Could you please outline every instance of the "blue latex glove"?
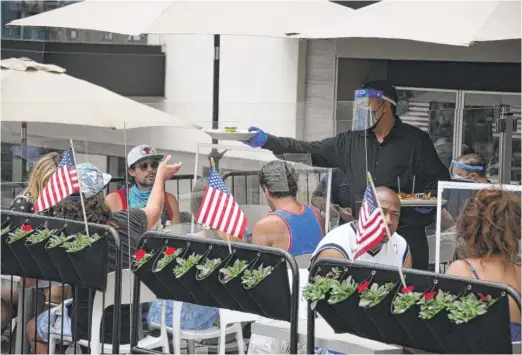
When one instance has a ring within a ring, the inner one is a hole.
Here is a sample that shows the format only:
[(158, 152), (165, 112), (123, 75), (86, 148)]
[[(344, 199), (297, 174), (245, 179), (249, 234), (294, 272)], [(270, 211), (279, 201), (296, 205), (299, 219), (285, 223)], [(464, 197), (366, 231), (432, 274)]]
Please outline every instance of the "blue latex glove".
[(428, 208), (416, 207), (414, 210), (422, 214), (426, 214), (432, 211), (432, 208)]
[(247, 130), (250, 132), (256, 132), (256, 134), (246, 142), (249, 145), (254, 148), (261, 147), (266, 143), (268, 137), (266, 133), (262, 130), (256, 127), (252, 126)]

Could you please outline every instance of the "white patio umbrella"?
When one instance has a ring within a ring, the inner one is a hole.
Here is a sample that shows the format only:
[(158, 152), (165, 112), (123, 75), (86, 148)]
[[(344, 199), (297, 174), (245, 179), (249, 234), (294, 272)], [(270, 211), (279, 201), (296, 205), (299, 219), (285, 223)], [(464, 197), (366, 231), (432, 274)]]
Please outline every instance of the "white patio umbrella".
[(347, 37), (401, 39), (450, 45), (469, 46), (476, 42), (521, 39), (521, 0), (480, 0), (476, 1), (468, 0), (417, 0), (413, 1), (397, 0), (383, 0), (358, 10), (341, 20), (334, 18), (324, 25), (316, 26), (300, 33), (299, 37), (310, 38), (343, 38)]
[(297, 33), (304, 32), (315, 23), (324, 24), (332, 20), (341, 20), (353, 10), (326, 0), (230, 0), (226, 1), (216, 0), (133, 1), (117, 0), (87, 0), (30, 17), (12, 21), (7, 25), (59, 27), (95, 30), (132, 35), (149, 34), (208, 34), (265, 36), (283, 37)]
[(1, 121), (30, 122), (40, 122), (81, 125), (119, 129), (126, 129), (161, 126), (195, 129), (201, 129), (201, 127), (143, 104), (119, 95), (104, 88), (80, 79), (67, 75), (64, 69), (54, 65), (47, 65), (38, 63), (31, 60), (11, 58), (0, 61), (1, 68)]

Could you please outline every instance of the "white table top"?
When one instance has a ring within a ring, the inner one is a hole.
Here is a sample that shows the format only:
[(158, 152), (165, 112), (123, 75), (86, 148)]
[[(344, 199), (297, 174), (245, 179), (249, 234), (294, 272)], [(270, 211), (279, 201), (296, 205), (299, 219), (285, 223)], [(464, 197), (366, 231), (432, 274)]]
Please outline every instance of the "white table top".
[[(324, 319), (317, 318), (315, 322), (315, 346), (318, 347), (348, 354), (379, 353), (403, 353), (403, 349), (394, 346), (349, 334), (336, 334)], [(290, 336), (289, 332), (290, 326), (289, 322), (281, 321), (271, 321), (266, 323), (262, 322), (257, 322), (252, 325), (252, 333), (288, 341)], [(307, 325), (307, 321), (300, 319), (298, 325), (298, 342), (301, 344), (306, 344)]]

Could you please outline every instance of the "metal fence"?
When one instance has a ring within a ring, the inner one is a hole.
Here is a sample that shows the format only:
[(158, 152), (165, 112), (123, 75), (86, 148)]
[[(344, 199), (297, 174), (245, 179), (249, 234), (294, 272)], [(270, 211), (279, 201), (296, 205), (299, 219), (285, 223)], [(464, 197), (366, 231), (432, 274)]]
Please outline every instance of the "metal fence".
[[(89, 233), (91, 237), (98, 235), (99, 239), (90, 241), (82, 247), (80, 239), (88, 238), (83, 222), (60, 219), (37, 215), (1, 210), (1, 228), (2, 322), (2, 353), (63, 353), (66, 347), (72, 346), (71, 354), (81, 351), (81, 347), (91, 349), (91, 342), (112, 344), (111, 351), (118, 354), (120, 347), (121, 299), (121, 290), (122, 250), (118, 235), (113, 228), (95, 224), (88, 224)], [(100, 330), (101, 337), (90, 333), (97, 325)], [(98, 314), (107, 308), (112, 306), (112, 314)], [(93, 352), (104, 353), (103, 347)], [(111, 341), (105, 337), (112, 335)], [(74, 301), (65, 301), (74, 297)], [(102, 322), (93, 324), (97, 320)]]

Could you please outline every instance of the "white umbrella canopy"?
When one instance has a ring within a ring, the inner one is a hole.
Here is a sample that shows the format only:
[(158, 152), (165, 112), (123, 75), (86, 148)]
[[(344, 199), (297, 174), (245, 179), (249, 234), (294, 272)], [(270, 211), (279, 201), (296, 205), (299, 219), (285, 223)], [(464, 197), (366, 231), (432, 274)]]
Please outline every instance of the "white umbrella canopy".
[(215, 0), (135, 1), (115, 0), (88, 0), (22, 19), (12, 21), (7, 25), (75, 28), (111, 32), (130, 35), (151, 34), (203, 34), (244, 35), (274, 37), (283, 37), (305, 32), (315, 23), (321, 25), (333, 20), (341, 20), (354, 10), (325, 0), (231, 0), (227, 1)]
[(0, 60), (1, 70), (1, 120), (19, 122), (41, 122), (80, 125), (118, 129), (126, 129), (161, 126), (194, 129), (202, 129), (199, 126), (119, 95), (104, 88), (66, 74), (64, 69), (54, 65), (41, 64), (28, 59), (11, 59)]
[(309, 32), (303, 31), (299, 36), (305, 38), (373, 38), (402, 39), (450, 45), (467, 46), (471, 45), (475, 42), (521, 39), (521, 0), (503, 0), (449, 0), (383, 0), (376, 3), (355, 11), (343, 20), (333, 19), (323, 26), (314, 26)]

